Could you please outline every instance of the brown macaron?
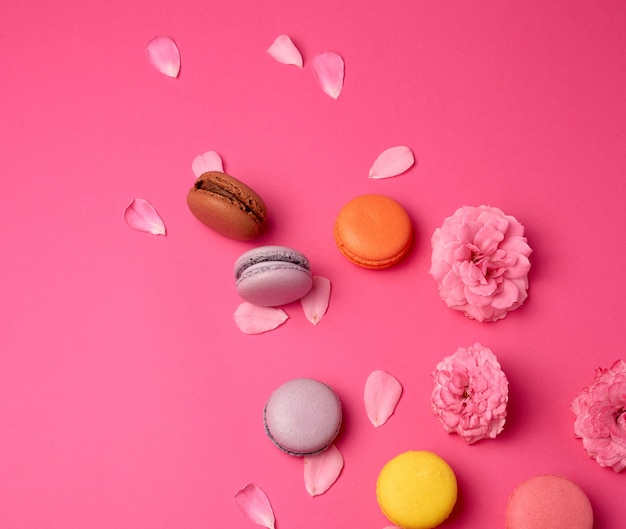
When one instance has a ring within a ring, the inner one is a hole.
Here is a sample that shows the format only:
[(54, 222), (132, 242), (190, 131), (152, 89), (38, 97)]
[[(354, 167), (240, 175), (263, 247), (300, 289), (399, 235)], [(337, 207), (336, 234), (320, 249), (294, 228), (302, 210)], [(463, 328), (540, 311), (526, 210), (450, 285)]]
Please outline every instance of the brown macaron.
[(237, 240), (245, 241), (255, 239), (262, 230), (266, 222), (267, 210), (265, 203), (255, 191), (240, 181), (222, 172), (210, 171), (199, 176), (193, 186), (189, 191), (186, 200), (191, 213), (201, 222), (221, 235)]

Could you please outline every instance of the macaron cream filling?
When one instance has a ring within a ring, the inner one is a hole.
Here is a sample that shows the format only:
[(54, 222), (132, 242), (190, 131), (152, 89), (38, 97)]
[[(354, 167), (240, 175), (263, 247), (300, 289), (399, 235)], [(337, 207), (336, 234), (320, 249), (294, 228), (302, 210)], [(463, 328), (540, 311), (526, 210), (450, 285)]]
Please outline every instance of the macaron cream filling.
[(340, 235), (339, 230), (335, 229), (335, 239), (340, 252), (352, 262), (365, 267), (382, 268), (395, 264), (409, 252), (412, 244), (412, 233), (405, 245), (397, 247), (399, 248), (392, 256), (375, 259), (374, 258), (368, 259), (350, 250), (342, 240)]
[(272, 263), (273, 267), (281, 263), (286, 263), (290, 265), (295, 265), (305, 270), (310, 271), (310, 263), (306, 257), (292, 250), (288, 251), (282, 251), (278, 249), (274, 252), (265, 254), (249, 252), (237, 261), (235, 268), (235, 279), (239, 280), (244, 272), (254, 266), (261, 263), (266, 264)]
[[(221, 196), (239, 204), (242, 210), (253, 217), (255, 221), (259, 224), (263, 222), (263, 210), (259, 210), (259, 205), (250, 197), (244, 197), (226, 188), (229, 183), (226, 181), (217, 182), (208, 178), (204, 178), (200, 177), (194, 184), (195, 189)], [(218, 179), (214, 173), (212, 177), (216, 180)]]

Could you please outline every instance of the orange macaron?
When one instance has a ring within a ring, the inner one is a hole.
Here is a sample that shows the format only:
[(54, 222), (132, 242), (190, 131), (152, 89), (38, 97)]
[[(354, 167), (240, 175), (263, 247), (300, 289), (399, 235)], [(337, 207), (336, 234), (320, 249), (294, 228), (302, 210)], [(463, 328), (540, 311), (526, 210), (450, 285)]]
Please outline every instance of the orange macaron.
[(410, 250), (413, 238), (413, 229), (411, 221), (407, 212), (398, 202), (386, 196), (377, 194), (366, 194), (354, 198), (344, 205), (337, 217), (334, 228), (334, 235), (336, 244), (341, 253), (351, 262), (359, 266), (370, 269), (382, 269), (390, 267), (399, 262)]

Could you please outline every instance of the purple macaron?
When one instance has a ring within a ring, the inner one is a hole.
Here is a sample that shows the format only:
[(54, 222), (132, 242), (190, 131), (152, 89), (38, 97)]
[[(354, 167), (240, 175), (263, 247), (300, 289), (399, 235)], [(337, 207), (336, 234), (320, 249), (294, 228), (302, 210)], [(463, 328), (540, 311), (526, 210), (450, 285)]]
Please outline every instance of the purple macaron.
[(339, 431), (342, 421), (342, 408), (339, 398), (329, 385), (310, 378), (297, 378), (284, 383), (272, 393), (264, 408), (264, 425), (267, 435), (278, 448), (291, 455), (298, 456), (313, 455), (322, 452), (331, 446)]
[(237, 260), (234, 268), (236, 287), (239, 294), (244, 300), (256, 305), (270, 307), (288, 304), (301, 298), (312, 288), (312, 278), (309, 261), (303, 254), (291, 248), (280, 246), (261, 246), (248, 251), (241, 255)]

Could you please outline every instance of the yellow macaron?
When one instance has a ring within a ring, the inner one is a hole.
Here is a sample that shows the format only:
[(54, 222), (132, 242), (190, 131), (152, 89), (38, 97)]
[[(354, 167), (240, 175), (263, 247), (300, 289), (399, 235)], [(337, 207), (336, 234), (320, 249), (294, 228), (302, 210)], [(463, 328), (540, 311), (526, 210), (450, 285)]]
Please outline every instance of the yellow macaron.
[(457, 483), (454, 471), (440, 456), (428, 451), (407, 451), (395, 457), (385, 464), (379, 474), (376, 487), (377, 499), (382, 512), (394, 524), (405, 529), (432, 529), (447, 519), (452, 511), (457, 499)]

